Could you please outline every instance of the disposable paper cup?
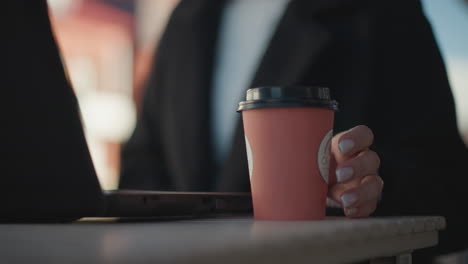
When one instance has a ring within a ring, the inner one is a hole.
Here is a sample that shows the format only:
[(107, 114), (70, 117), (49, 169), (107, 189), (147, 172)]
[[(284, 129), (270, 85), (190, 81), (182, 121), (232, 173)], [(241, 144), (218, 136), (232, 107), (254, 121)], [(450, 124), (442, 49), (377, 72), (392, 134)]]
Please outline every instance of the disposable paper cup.
[(331, 99), (328, 88), (318, 87), (266, 87), (254, 88), (247, 91), (246, 101), (240, 102), (238, 111), (242, 112), (244, 127), (255, 220), (318, 220), (325, 218), (326, 201), (328, 186), (330, 147), (333, 130), (334, 113), (337, 109), (337, 102)]

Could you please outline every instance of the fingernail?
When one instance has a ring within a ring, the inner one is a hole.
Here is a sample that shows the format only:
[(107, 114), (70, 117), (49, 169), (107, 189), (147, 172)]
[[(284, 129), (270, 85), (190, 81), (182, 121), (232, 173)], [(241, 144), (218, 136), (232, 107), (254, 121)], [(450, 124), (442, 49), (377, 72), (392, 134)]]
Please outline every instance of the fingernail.
[(355, 215), (357, 212), (357, 208), (351, 208), (346, 210), (346, 214), (349, 216)]
[(339, 182), (343, 182), (348, 180), (352, 177), (354, 172), (352, 167), (345, 167), (345, 168), (341, 168), (337, 170), (336, 171), (337, 181)]
[(353, 203), (357, 201), (358, 198), (356, 194), (354, 193), (348, 193), (341, 196), (341, 200), (343, 204), (343, 207), (348, 207), (353, 204)]
[(353, 140), (347, 139), (343, 140), (338, 144), (338, 146), (342, 154), (345, 154), (351, 150), (354, 146), (355, 145)]

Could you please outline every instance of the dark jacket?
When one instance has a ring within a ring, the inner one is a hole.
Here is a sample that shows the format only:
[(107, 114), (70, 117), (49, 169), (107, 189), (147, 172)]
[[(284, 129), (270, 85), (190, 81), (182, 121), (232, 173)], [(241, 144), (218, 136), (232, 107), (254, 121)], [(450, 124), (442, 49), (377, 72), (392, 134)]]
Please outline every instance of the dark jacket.
[[(385, 182), (383, 196), (375, 215), (444, 215), (447, 219), (449, 229), (441, 234), (438, 253), (467, 247), (466, 217), (461, 209), (467, 201), (464, 191), (468, 185), (468, 176), (463, 166), (468, 160), (468, 152), (457, 130), (454, 104), (444, 65), (429, 24), (422, 11), (420, 2), (412, 0), (399, 1), (293, 0), (288, 7), (263, 58), (250, 87), (266, 85), (319, 85), (329, 87), (340, 104), (340, 111), (336, 114), (335, 132), (339, 132), (360, 124), (368, 125), (374, 132), (376, 139), (373, 148), (380, 155), (382, 162), (380, 173)], [(184, 1), (174, 10), (160, 44), (154, 66), (147, 86), (140, 118), (133, 135), (123, 150), (121, 188), (136, 188), (170, 190), (190, 190), (249, 191), (249, 182), (242, 125), (238, 123), (230, 155), (220, 169), (215, 169), (210, 138), (210, 88), (219, 22), (224, 1), (198, 0)]]
[(2, 2), (2, 22), (0, 26), (1, 42), (0, 47), (2, 70), (0, 74), (1, 85), (0, 122), (0, 137), (2, 141), (0, 148), (1, 159), (0, 164), (0, 206), (0, 221), (62, 221), (74, 219), (86, 215), (96, 215), (101, 205), (101, 192), (86, 143), (80, 119), (77, 100), (65, 75), (58, 49), (53, 36), (48, 15), (48, 8), (45, 0), (18, 0)]

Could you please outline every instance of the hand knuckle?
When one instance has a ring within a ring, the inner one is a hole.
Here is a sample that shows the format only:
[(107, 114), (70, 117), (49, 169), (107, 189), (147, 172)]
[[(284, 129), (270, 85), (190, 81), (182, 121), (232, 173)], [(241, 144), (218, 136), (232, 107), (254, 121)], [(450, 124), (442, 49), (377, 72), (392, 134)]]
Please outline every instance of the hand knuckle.
[(366, 151), (360, 158), (357, 166), (358, 166), (360, 170), (365, 171), (365, 174), (372, 174), (376, 173), (380, 165), (380, 161), (376, 153), (372, 151)]
[(369, 130), (369, 127), (365, 125), (359, 125), (355, 128), (362, 130)]
[(373, 164), (375, 164), (375, 167), (378, 168), (380, 167), (381, 161), (381, 160), (378, 154), (374, 151), (369, 151), (369, 155), (371, 159)]
[(377, 207), (376, 202), (370, 202), (362, 206), (361, 207), (358, 211), (359, 211), (359, 217), (367, 217), (371, 215), (376, 209)]
[(364, 125), (359, 125), (358, 128), (360, 130), (365, 134), (369, 136), (368, 137), (372, 139), (372, 142), (374, 138), (374, 134), (373, 132), (368, 126)]
[(378, 176), (377, 175), (377, 179), (380, 189), (381, 190), (382, 190), (384, 186), (384, 182), (382, 178)]
[(367, 187), (366, 196), (366, 200), (369, 201), (377, 201), (382, 191), (382, 184), (379, 176), (368, 176), (372, 178), (369, 182)]

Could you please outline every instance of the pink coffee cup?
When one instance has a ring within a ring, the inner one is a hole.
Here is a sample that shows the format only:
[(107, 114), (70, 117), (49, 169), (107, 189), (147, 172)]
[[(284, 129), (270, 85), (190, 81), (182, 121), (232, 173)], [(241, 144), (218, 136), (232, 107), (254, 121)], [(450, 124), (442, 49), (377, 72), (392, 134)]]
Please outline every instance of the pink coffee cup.
[(330, 147), (333, 130), (334, 113), (337, 109), (337, 102), (331, 99), (328, 88), (318, 87), (266, 87), (254, 88), (247, 91), (246, 101), (240, 102), (238, 111), (242, 112), (249, 168), (255, 220), (318, 220), (325, 218), (326, 201), (328, 186)]

